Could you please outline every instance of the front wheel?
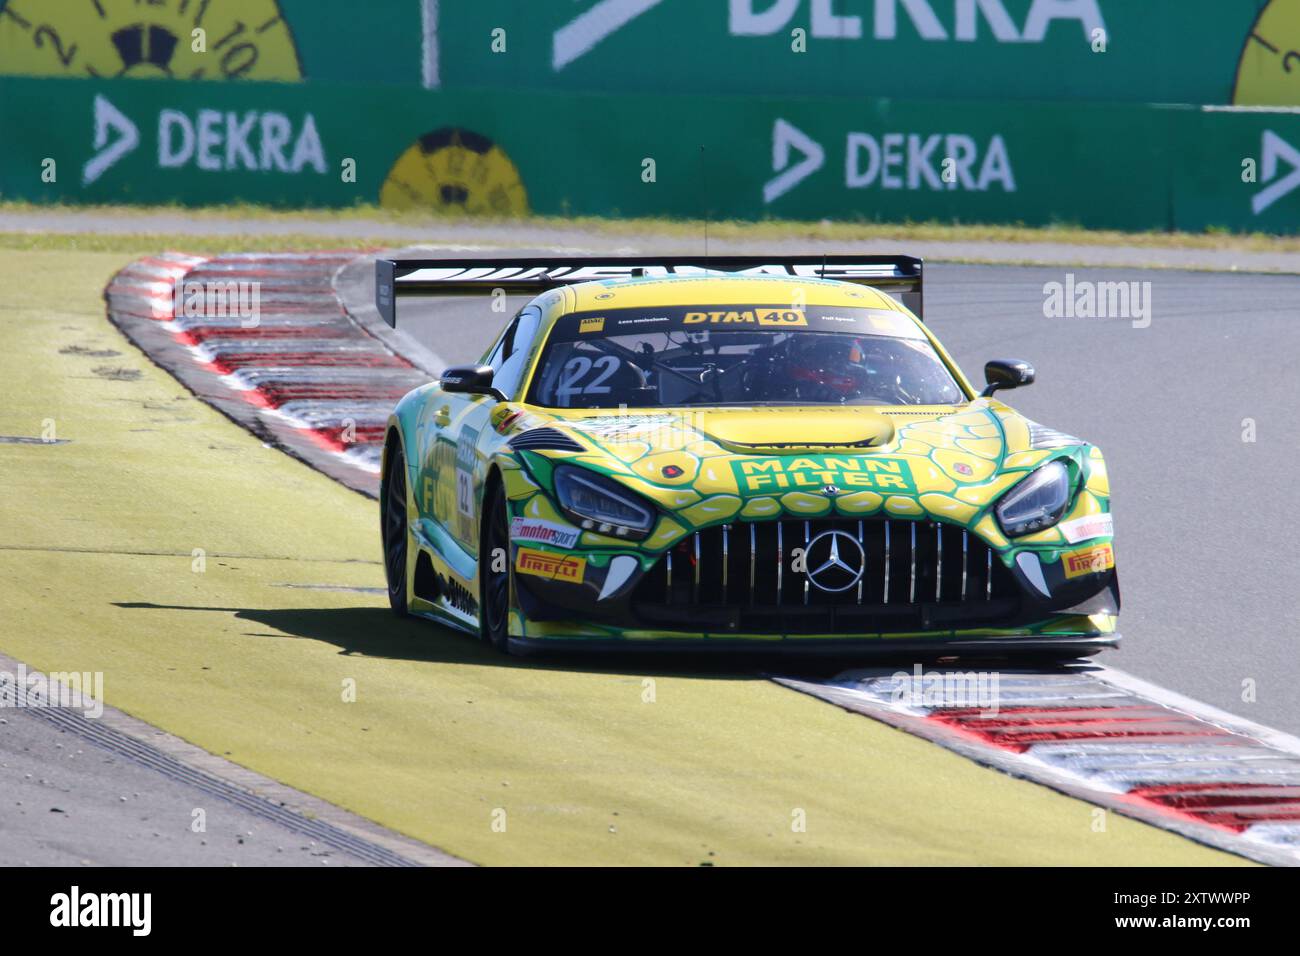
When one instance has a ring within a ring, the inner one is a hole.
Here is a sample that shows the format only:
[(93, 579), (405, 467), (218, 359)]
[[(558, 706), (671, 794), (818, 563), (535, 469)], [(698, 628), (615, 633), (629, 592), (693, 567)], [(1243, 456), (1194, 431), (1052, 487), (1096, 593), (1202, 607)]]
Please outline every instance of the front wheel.
[(480, 543), (480, 587), (481, 601), (480, 630), (483, 640), (501, 652), (508, 653), (509, 622), (513, 595), (513, 586), (509, 556), (509, 525), (504, 488), (499, 484), (494, 484), (489, 491), (484, 510), (484, 523)]
[(407, 486), (405, 461), (400, 446), (396, 446), (390, 456), (380, 494), (381, 528), (388, 596), (392, 611), (400, 616), (408, 615), (407, 592), (407, 560), (408, 544), (407, 521)]

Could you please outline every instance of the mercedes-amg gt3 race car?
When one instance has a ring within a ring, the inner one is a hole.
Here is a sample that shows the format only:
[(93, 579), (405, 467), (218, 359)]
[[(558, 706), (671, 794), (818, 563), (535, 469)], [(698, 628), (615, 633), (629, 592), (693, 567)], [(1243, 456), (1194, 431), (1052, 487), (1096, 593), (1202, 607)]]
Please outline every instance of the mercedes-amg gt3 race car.
[(941, 656), (1082, 655), (1116, 644), (1119, 604), (1106, 467), (1100, 449), (1024, 418), (993, 395), (1034, 381), (1032, 367), (1020, 361), (990, 361), (983, 391), (974, 389), (921, 319), (922, 263), (911, 257), (788, 257), (780, 259), (379, 260), (376, 303), (394, 327), (401, 295), (533, 294), (477, 365), (457, 367), (403, 397), (389, 419), (382, 467), (381, 526), (391, 607), (479, 635), (500, 650), (631, 648), (882, 651)]

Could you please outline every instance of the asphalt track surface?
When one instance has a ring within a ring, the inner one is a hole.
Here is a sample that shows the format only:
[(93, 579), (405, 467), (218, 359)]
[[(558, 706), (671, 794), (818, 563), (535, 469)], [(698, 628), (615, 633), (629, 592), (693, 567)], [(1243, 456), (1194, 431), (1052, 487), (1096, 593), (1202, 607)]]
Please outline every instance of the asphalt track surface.
[[(1120, 619), (1123, 647), (1102, 660), (1172, 690), (1285, 732), (1300, 735), (1300, 563), (1296, 535), (1300, 525), (1300, 421), (1294, 412), (1300, 395), (1300, 277), (1170, 271), (931, 264), (926, 273), (926, 320), (973, 382), (982, 382), (982, 364), (989, 358), (1023, 358), (1036, 365), (1038, 383), (1002, 398), (1037, 421), (1097, 443), (1106, 455), (1111, 475), (1123, 608)], [(403, 301), (400, 327), (450, 365), (477, 360), (505, 319), (481, 301)], [(1065, 281), (1067, 271), (1079, 281), (1150, 283), (1151, 323), (1141, 329), (1129, 318), (1045, 318), (1044, 284)], [(1243, 441), (1247, 418), (1254, 421), (1255, 441)], [(509, 255), (545, 254), (548, 249), (510, 249)]]
[[(285, 866), (364, 865), (365, 861), (276, 824), (183, 780), (171, 778), (124, 755), (103, 749), (43, 718), (38, 711), (11, 708), (0, 717), (0, 805), (0, 866), (96, 866), (128, 863), (176, 866)], [(202, 834), (191, 829), (201, 819)]]

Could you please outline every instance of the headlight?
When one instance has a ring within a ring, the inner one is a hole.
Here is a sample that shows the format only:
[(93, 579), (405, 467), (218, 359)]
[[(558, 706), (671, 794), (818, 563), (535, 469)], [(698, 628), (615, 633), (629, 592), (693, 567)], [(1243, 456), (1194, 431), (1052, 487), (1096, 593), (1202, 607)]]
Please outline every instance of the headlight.
[(601, 475), (576, 467), (569, 466), (557, 468), (554, 474), (555, 489), (560, 506), (568, 516), (586, 530), (631, 539), (642, 539), (650, 532), (655, 520), (655, 510), (634, 494)]
[(1005, 534), (1009, 537), (1023, 536), (1053, 526), (1062, 516), (1070, 500), (1071, 492), (1069, 471), (1061, 461), (1054, 461), (1033, 472), (1006, 494), (996, 507), (997, 518)]

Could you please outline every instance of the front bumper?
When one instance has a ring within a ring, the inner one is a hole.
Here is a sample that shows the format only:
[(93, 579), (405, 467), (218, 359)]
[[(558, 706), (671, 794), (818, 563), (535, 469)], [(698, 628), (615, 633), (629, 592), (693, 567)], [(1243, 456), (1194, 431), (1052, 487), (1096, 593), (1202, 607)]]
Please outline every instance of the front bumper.
[(1119, 645), (1120, 633), (1089, 635), (1050, 635), (865, 639), (847, 636), (822, 637), (814, 636), (774, 639), (769, 635), (728, 635), (716, 638), (674, 637), (651, 639), (549, 636), (509, 638), (510, 652), (526, 656), (555, 652), (566, 654), (623, 652), (640, 654), (747, 655), (759, 658), (784, 657), (860, 658), (953, 661), (1020, 661), (1028, 658), (1062, 660), (1091, 656)]
[[(767, 645), (787, 640), (801, 646), (854, 645), (926, 649), (941, 642), (957, 645), (1003, 641), (1020, 648), (1040, 639), (1053, 646), (1067, 639), (1111, 645), (1121, 598), (1114, 568), (1067, 577), (1057, 555), (1021, 549), (1016, 560), (1008, 560), (958, 525), (894, 520), (883, 524), (853, 521), (788, 522), (779, 538), (775, 521), (754, 528), (744, 523), (702, 529), (648, 560), (614, 552), (567, 551), (584, 565), (581, 572), (549, 579), (528, 573), (516, 576), (520, 612), (513, 636), (535, 642), (670, 643), (679, 647), (748, 643)], [(861, 587), (833, 594), (817, 590), (791, 562), (792, 550), (826, 528), (849, 531), (866, 546)]]

